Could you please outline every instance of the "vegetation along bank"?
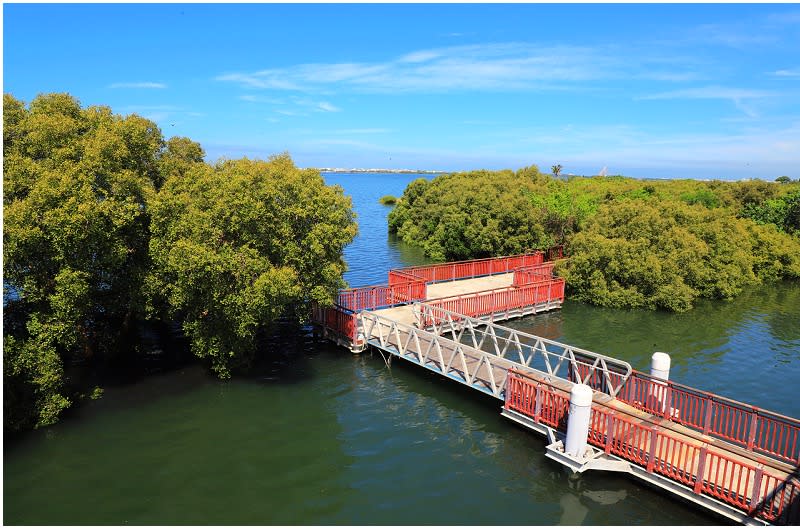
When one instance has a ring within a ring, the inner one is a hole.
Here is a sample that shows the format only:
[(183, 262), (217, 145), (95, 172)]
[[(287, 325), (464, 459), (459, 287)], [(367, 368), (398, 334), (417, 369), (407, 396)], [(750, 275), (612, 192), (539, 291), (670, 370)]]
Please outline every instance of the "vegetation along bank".
[(143, 324), (180, 324), (192, 351), (223, 379), (250, 367), (259, 349), (259, 338), (280, 318), (303, 319), (312, 300), (329, 305), (343, 284), (343, 248), (354, 239), (357, 229), (350, 200), (338, 186), (326, 186), (318, 170), (299, 170), (286, 153), (263, 161), (243, 159), (206, 164), (201, 146), (184, 137), (165, 139), (156, 124), (137, 115), (121, 116), (102, 106), (83, 107), (69, 94), (42, 94), (26, 105), (7, 93), (3, 99), (4, 259), (4, 433), (50, 424), (84, 393), (79, 374), (100, 366), (125, 366), (126, 360), (141, 354), (139, 335)]
[(732, 299), (747, 285), (776, 280), (800, 278), (800, 182), (783, 177), (776, 182), (671, 180), (648, 181), (622, 177), (574, 177), (565, 181), (541, 172), (533, 165), (516, 171), (476, 171), (441, 175), (432, 180), (418, 179), (409, 185), (388, 218), (389, 228), (406, 242), (421, 247), (429, 257), (439, 260), (456, 260), (517, 253), (564, 243), (571, 258), (556, 269), (566, 279), (570, 298), (607, 307), (688, 310), (698, 298)]

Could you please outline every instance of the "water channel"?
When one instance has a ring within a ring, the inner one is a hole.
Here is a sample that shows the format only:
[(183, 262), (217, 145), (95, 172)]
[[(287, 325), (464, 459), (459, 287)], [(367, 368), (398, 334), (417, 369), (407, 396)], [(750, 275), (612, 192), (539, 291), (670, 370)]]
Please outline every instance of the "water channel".
[[(500, 402), (398, 360), (388, 370), (378, 353), (354, 354), (313, 339), (310, 332), (288, 332), (276, 337), (272, 361), (257, 376), (220, 383), (195, 365), (107, 388), (103, 398), (72, 412), (58, 425), (33, 432), (4, 448), (3, 515), (4, 524), (167, 524), (336, 524), (705, 525), (725, 522), (622, 475), (591, 472), (575, 477), (543, 455), (546, 440), (499, 417)], [(668, 351), (673, 358), (672, 379), (799, 418), (797, 382), (800, 378), (800, 283), (783, 283), (751, 289), (731, 303), (705, 302), (687, 314), (602, 309), (567, 301), (562, 311), (513, 321), (510, 326), (627, 360), (635, 367), (646, 370), (652, 351)], [(345, 252), (350, 269), (345, 278), (354, 286), (384, 282), (388, 268), (427, 263), (421, 252), (386, 235), (387, 208), (377, 202), (383, 194), (399, 195), (415, 175), (371, 174), (327, 174), (328, 182), (342, 185), (353, 198), (360, 227), (359, 237)]]

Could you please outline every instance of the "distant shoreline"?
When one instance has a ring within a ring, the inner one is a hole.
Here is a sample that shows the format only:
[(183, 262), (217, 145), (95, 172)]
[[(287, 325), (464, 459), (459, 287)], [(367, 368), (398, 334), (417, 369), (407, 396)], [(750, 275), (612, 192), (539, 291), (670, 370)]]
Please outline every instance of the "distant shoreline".
[(333, 173), (381, 173), (404, 174), (445, 174), (447, 171), (425, 170), (397, 169), (374, 169), (354, 168), (350, 169), (338, 168), (317, 168), (320, 172)]

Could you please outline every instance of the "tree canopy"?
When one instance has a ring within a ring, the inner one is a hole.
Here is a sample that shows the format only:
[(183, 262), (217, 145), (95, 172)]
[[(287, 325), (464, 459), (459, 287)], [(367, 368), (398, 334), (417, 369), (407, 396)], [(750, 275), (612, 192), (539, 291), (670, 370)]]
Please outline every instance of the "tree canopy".
[(560, 267), (572, 298), (605, 306), (688, 311), (698, 297), (732, 299), (747, 285), (783, 278), (800, 278), (800, 185), (793, 183), (770, 183), (756, 180), (736, 182), (683, 180), (648, 181), (622, 177), (574, 177), (565, 182), (540, 173), (535, 167), (517, 171), (481, 171), (444, 175), (429, 181), (422, 179), (410, 183), (389, 219), (389, 230), (398, 234), (404, 241), (422, 247), (427, 255), (438, 260), (467, 259), (514, 253), (566, 243), (571, 258)]
[(170, 309), (170, 317), (181, 319), (195, 355), (210, 359), (214, 371), (227, 378), (234, 368), (247, 365), (254, 355), (257, 332), (291, 309), (300, 315), (305, 313), (310, 301), (332, 304), (338, 289), (344, 287), (342, 277), (345, 267), (342, 257), (343, 248), (355, 237), (356, 228), (349, 198), (344, 196), (341, 187), (327, 187), (317, 170), (299, 170), (287, 155), (271, 157), (268, 162), (247, 160), (223, 161), (214, 166), (199, 163), (182, 175), (169, 178), (151, 206), (152, 223), (151, 254), (154, 266), (149, 288), (156, 298), (162, 295)]
[(340, 188), (325, 186), (319, 172), (298, 170), (286, 154), (267, 161), (225, 161), (213, 166), (206, 164), (201, 146), (185, 137), (165, 140), (156, 124), (137, 115), (121, 116), (102, 106), (83, 107), (69, 94), (42, 94), (27, 105), (6, 93), (3, 100), (4, 266), (4, 426), (11, 431), (52, 423), (79, 393), (65, 375), (65, 367), (107, 361), (121, 355), (134, 354), (135, 323), (147, 317), (182, 322), (194, 352), (222, 376), (228, 376), (233, 365), (245, 365), (256, 347), (255, 334), (280, 315), (298, 317), (310, 301), (330, 302), (343, 280), (342, 250), (357, 232), (351, 205)]

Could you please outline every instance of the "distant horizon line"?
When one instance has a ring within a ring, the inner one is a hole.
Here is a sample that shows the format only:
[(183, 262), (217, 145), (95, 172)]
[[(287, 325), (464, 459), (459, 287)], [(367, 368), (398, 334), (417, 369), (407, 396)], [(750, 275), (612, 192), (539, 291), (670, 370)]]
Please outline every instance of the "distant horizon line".
[[(403, 174), (442, 174), (468, 172), (471, 171), (453, 171), (431, 170), (407, 169), (371, 168), (339, 168), (307, 167), (304, 169), (315, 169), (321, 172), (328, 173), (374, 173)], [(629, 178), (639, 180), (679, 180), (683, 179), (701, 181), (715, 181), (713, 180), (728, 181), (759, 180), (766, 182), (774, 182), (774, 180), (769, 180), (762, 178), (743, 178), (733, 179), (711, 178), (673, 177), (645, 177), (627, 176), (622, 174), (600, 175), (602, 174), (587, 175), (571, 173), (561, 174), (557, 177), (551, 173), (542, 173), (564, 180), (570, 177), (592, 178), (598, 176), (607, 178), (618, 177)]]

